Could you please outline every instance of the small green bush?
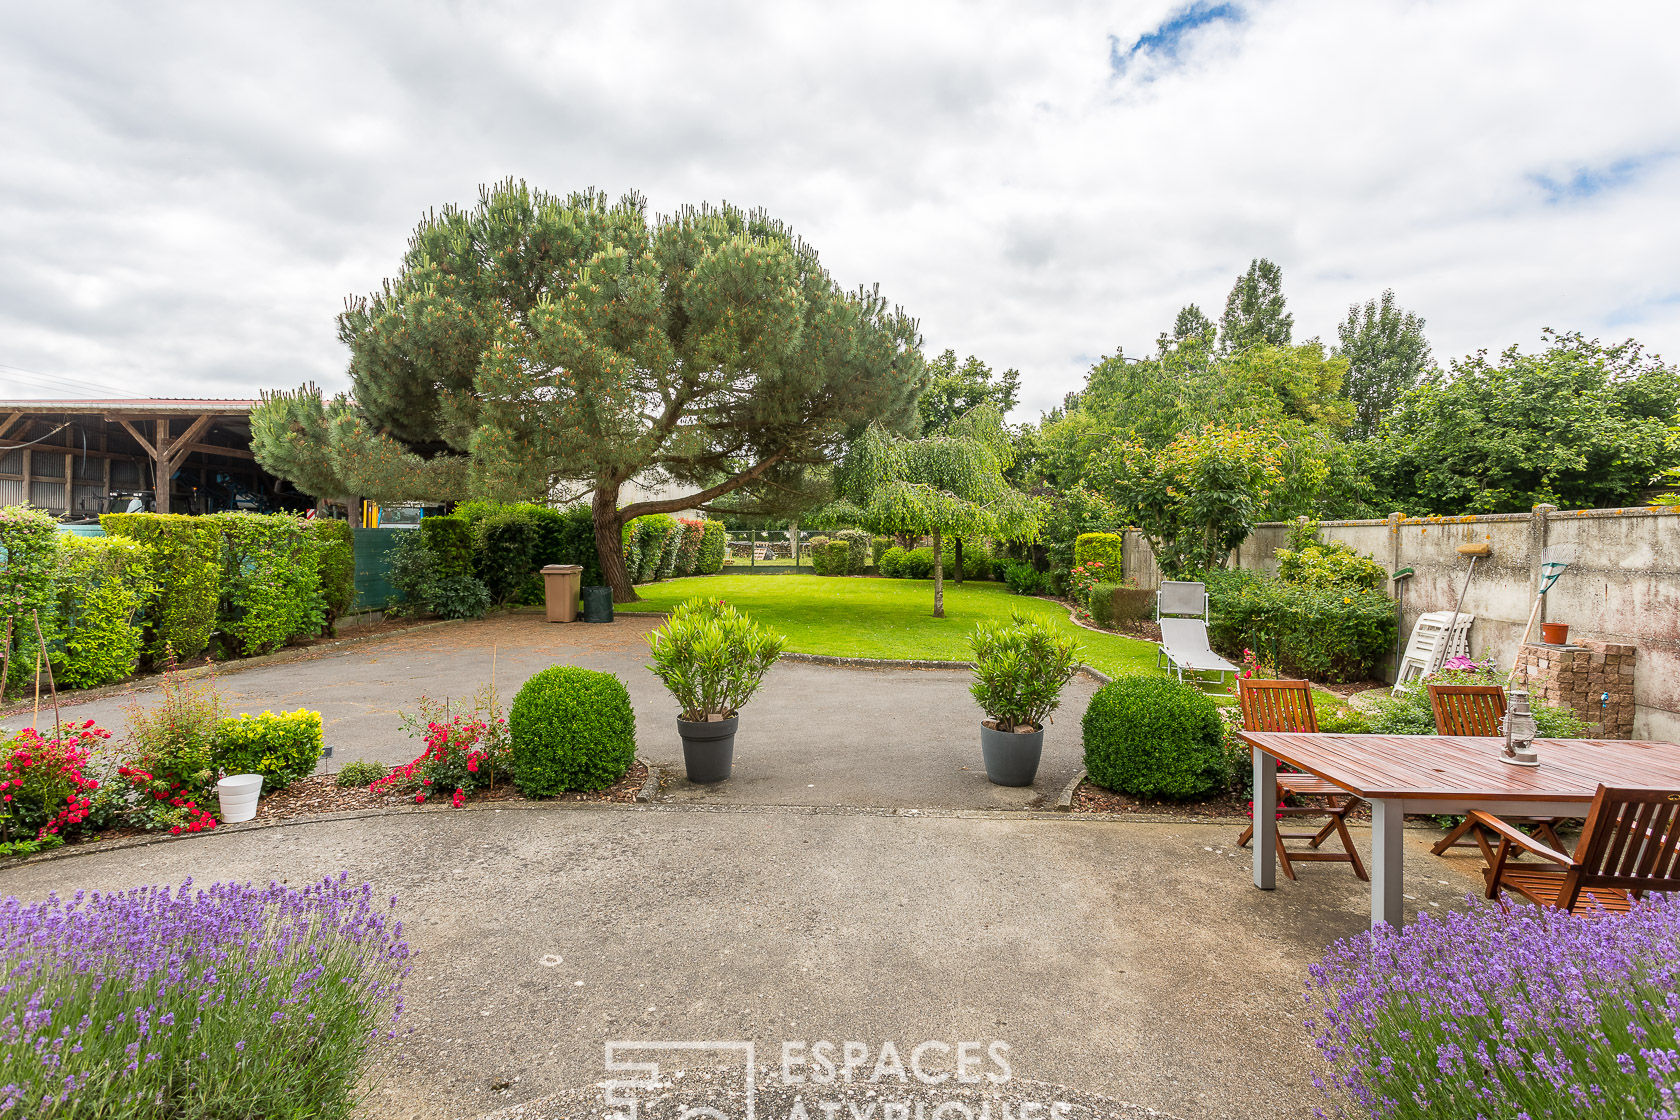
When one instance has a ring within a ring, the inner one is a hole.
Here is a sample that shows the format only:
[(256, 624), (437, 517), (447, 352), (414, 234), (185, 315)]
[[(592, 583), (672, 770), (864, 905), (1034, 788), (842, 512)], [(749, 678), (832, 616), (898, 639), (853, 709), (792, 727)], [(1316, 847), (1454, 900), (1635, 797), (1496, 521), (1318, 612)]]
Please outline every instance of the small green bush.
[(695, 572), (702, 575), (716, 574), (723, 569), (727, 550), (727, 536), (725, 524), (721, 521), (709, 518), (704, 524), (704, 530)]
[(877, 562), (877, 569), (881, 575), (892, 578), (904, 578), (903, 565), (907, 553), (903, 548), (896, 546), (891, 546), (881, 553)]
[(301, 518), (288, 514), (262, 515), (243, 511), (213, 514), (199, 519), (213, 525), (222, 536), (222, 573), (218, 625), (238, 655), (249, 656), (270, 652), (294, 638), (312, 637), (322, 632), (326, 616), (318, 565), (319, 551), (313, 533)]
[[(1427, 688), (1428, 683), (1452, 685), (1505, 685), (1503, 675), (1494, 670), (1443, 670), (1397, 694), (1390, 693), (1377, 699), (1367, 719), (1372, 734), (1404, 735), (1433, 735), (1437, 733), (1432, 705)], [(1581, 738), (1590, 726), (1577, 718), (1571, 710), (1557, 707), (1531, 697), (1530, 702), (1539, 738)]]
[(916, 579), (932, 579), (934, 563), (934, 554), (931, 547), (922, 547), (906, 552), (899, 568), (905, 578)]
[(871, 544), (871, 563), (879, 573), (882, 560), (886, 552), (894, 546), (892, 538), (884, 536), (873, 537)]
[(225, 774), (257, 773), (264, 776), (263, 793), (268, 793), (283, 789), (295, 781), (312, 774), (323, 755), (323, 731), (321, 715), (317, 710), (299, 709), (288, 713), (263, 712), (259, 715), (245, 714), (221, 721), (213, 754), (214, 764)]
[(341, 788), (364, 788), (385, 777), (388, 771), (384, 765), (368, 760), (356, 760), (346, 764), (336, 775), (335, 782)]
[(1009, 561), (1004, 564), (1002, 571), (1004, 581), (1011, 591), (1017, 594), (1038, 596), (1048, 594), (1050, 590), (1050, 578), (1048, 573), (1040, 572), (1029, 563), (1022, 561)]
[(682, 720), (700, 722), (712, 716), (731, 717), (758, 691), (764, 676), (780, 657), (787, 640), (721, 600), (697, 597), (678, 605), (663, 626), (649, 634), (650, 662), (648, 668), (666, 685), (680, 705)]
[(1218, 705), (1196, 688), (1167, 677), (1141, 674), (1118, 678), (1099, 690), (1090, 702), (1082, 723), (1086, 767), (1093, 782), (1110, 790), (1142, 797), (1182, 800), (1202, 797), (1224, 785), (1227, 771)]
[(107, 534), (138, 541), (148, 547), (148, 576), (153, 593), (145, 609), (145, 652), (154, 664), (162, 664), (170, 653), (178, 659), (196, 658), (207, 649), (216, 626), (222, 575), (222, 535), (214, 521), (203, 517), (143, 513), (102, 515), (99, 522)]
[[(537, 569), (537, 551), (541, 542), (539, 522), (534, 507), (517, 506), (500, 509), (476, 521), (472, 528), (472, 573), (483, 584), (495, 604), (506, 604)], [(439, 572), (446, 577), (453, 573)]]
[(970, 691), (987, 717), (1000, 731), (1042, 730), (1044, 722), (1059, 705), (1061, 691), (1080, 667), (1078, 644), (1070, 637), (1060, 635), (1043, 622), (1015, 612), (1011, 623), (980, 623), (969, 639), (974, 653), (974, 679)]
[(139, 615), (152, 593), (145, 545), (124, 538), (65, 535), (58, 543), (57, 610), (63, 641), (62, 649), (53, 659), (57, 684), (73, 688), (86, 688), (122, 680), (132, 675), (138, 667), (142, 644)]
[(515, 784), (527, 797), (544, 797), (572, 791), (608, 788), (624, 776), (635, 758), (635, 720), (626, 686), (613, 674), (566, 666), (552, 666), (531, 677), (516, 695), (508, 716), (512, 745), (512, 765)]
[(446, 577), (434, 580), (426, 587), (425, 596), (428, 611), (443, 619), (471, 619), (484, 617), (491, 604), (491, 595), (483, 582), (472, 575)]
[(418, 531), (421, 539), (436, 559), (438, 577), (473, 575), (472, 521), (461, 515), (434, 515), (422, 517)]
[(305, 523), (315, 539), (321, 595), (325, 608), (328, 631), (332, 632), (338, 619), (349, 613), (354, 606), (355, 586), (354, 532), (348, 521), (333, 519), (318, 519)]
[(1124, 570), (1122, 559), (1124, 538), (1122, 534), (1105, 532), (1089, 532), (1079, 534), (1075, 539), (1073, 548), (1074, 566), (1078, 566), (1094, 560), (1101, 561), (1108, 572), (1119, 573)]
[(644, 534), (641, 519), (634, 519), (622, 525), (622, 555), (628, 578), (634, 583), (642, 582), (640, 574), (643, 550), (643, 538)]
[(833, 534), (833, 539), (845, 543), (849, 548), (844, 571), (836, 574), (857, 575), (865, 571), (869, 563), (871, 540), (869, 533), (860, 529), (843, 529)]
[(844, 540), (816, 538), (811, 542), (808, 550), (812, 567), (815, 574), (827, 576), (842, 576), (848, 574), (852, 552), (848, 542)]

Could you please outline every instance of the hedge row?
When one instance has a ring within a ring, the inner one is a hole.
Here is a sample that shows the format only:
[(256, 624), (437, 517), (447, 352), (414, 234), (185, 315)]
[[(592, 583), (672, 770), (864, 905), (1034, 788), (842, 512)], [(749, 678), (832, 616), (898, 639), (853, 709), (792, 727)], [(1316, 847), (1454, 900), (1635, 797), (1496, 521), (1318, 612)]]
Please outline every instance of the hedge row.
[(200, 517), (148, 514), (109, 514), (102, 516), (103, 538), (62, 534), (47, 513), (28, 507), (0, 508), (0, 546), (8, 560), (0, 574), (0, 615), (12, 619), (10, 686), (34, 676), (37, 620), (55, 680), (68, 687), (89, 687), (125, 679), (145, 661), (194, 658), (211, 651), (227, 657), (264, 653), (297, 638), (314, 636), (353, 605), (354, 563), (348, 524), (304, 521), (293, 516), (232, 513)]
[(1215, 648), (1231, 658), (1240, 657), (1243, 649), (1252, 649), (1269, 658), (1275, 651), (1278, 670), (1318, 681), (1337, 682), (1366, 680), (1377, 677), (1396, 640), (1395, 604), (1384, 592), (1352, 586), (1317, 586), (1297, 584), (1239, 569), (1203, 573), (1211, 598), (1210, 638)]

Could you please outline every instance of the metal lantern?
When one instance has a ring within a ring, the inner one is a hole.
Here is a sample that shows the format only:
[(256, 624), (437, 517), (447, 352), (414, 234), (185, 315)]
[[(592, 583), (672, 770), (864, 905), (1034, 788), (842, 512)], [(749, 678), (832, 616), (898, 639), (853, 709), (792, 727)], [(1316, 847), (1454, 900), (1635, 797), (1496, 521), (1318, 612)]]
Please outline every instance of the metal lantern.
[(1537, 766), (1539, 762), (1533, 743), (1538, 730), (1530, 706), (1528, 692), (1514, 689), (1509, 695), (1509, 703), (1504, 719), (1505, 745), (1500, 759), (1504, 762), (1515, 765)]

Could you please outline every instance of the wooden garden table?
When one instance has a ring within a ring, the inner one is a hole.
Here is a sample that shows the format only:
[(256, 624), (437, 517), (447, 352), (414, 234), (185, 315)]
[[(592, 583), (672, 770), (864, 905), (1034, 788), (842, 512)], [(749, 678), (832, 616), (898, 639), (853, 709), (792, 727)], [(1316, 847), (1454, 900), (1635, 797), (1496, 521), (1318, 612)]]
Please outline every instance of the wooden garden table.
[(1403, 925), (1402, 826), (1404, 814), (1462, 814), (1476, 808), (1496, 815), (1582, 817), (1598, 786), (1680, 789), (1680, 746), (1666, 742), (1603, 740), (1535, 740), (1539, 767), (1516, 766), (1499, 761), (1504, 740), (1494, 737), (1351, 735), (1318, 733), (1238, 732), (1253, 749), (1254, 800), (1253, 875), (1257, 889), (1275, 888), (1276, 774), (1279, 760), (1334, 784), (1372, 804), (1371, 925)]

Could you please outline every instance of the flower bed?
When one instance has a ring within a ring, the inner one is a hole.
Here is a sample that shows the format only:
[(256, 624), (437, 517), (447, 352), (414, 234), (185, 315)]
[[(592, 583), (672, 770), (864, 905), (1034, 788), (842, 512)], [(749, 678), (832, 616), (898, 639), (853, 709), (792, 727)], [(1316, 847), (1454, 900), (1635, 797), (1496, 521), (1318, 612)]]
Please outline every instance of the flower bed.
[(304, 889), (224, 883), (199, 891), (153, 887), (30, 903), (0, 900), (0, 955), (8, 980), (0, 1004), (0, 1114), (57, 1120), (93, 1118), (345, 1117), (356, 1103), (355, 1086), (367, 1051), (392, 1034), (410, 954), (390, 905), (377, 905), (370, 886), (340, 876)]
[(1337, 943), (1311, 972), (1308, 1028), (1330, 1069), (1320, 1081), (1340, 1115), (1396, 1120), (1444, 1120), (1478, 1116), (1538, 1120), (1586, 1117), (1674, 1116), (1680, 1108), (1680, 1059), (1675, 1022), (1680, 1018), (1680, 897), (1662, 896), (1623, 915), (1580, 919), (1524, 905), (1504, 909), (1485, 905), (1438, 919), (1427, 913), (1400, 932), (1387, 927)]

